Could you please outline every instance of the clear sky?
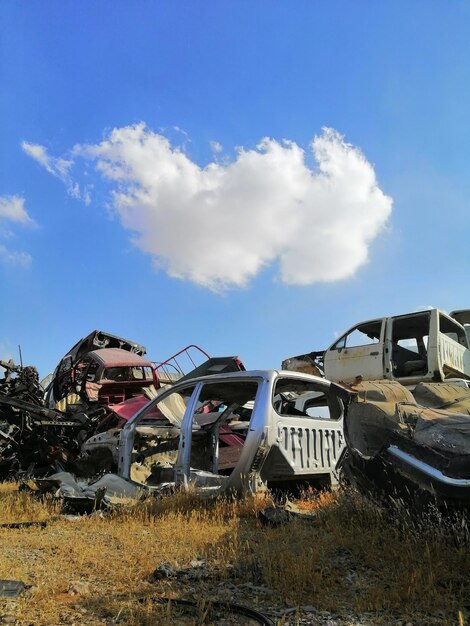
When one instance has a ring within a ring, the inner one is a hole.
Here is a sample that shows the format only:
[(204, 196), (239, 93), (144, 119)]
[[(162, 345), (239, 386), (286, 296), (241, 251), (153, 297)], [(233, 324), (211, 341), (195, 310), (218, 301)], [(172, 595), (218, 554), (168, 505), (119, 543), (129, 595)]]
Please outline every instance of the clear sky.
[(151, 357), (160, 361), (190, 342), (199, 344), (214, 355), (239, 354), (249, 368), (277, 367), (284, 357), (329, 346), (336, 334), (361, 320), (434, 306), (448, 310), (467, 307), (470, 221), (470, 3), (423, 0), (258, 2), (246, 1), (99, 1), (3, 0), (0, 4), (0, 109), (1, 131), (0, 178), (0, 357), (15, 356), (20, 343), (25, 363), (35, 363), (44, 376), (77, 339), (97, 328), (146, 344)]

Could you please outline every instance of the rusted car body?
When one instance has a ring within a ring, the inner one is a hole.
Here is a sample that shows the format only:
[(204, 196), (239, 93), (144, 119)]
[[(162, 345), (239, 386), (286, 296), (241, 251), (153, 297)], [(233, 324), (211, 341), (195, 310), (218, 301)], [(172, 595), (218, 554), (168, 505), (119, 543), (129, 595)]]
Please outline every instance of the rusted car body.
[(344, 432), (348, 450), (342, 461), (342, 467), (351, 482), (367, 493), (373, 493), (382, 498), (402, 499), (415, 509), (431, 503), (441, 508), (470, 507), (470, 389), (463, 385), (443, 383), (420, 383), (412, 392), (396, 382), (386, 381), (372, 381), (359, 383), (351, 391), (351, 401), (347, 407)]
[[(92, 401), (97, 401), (96, 392), (92, 391), (94, 385), (86, 385), (87, 382), (92, 383), (98, 383), (98, 376), (102, 377), (104, 367), (102, 367), (106, 359), (110, 360), (109, 367), (112, 367), (113, 361), (123, 367), (127, 366), (125, 359), (129, 359), (128, 366), (135, 362), (135, 367), (153, 368), (151, 363), (142, 359), (146, 352), (145, 346), (124, 338), (107, 333), (103, 331), (95, 330), (75, 344), (59, 362), (45, 391), (45, 400), (48, 407), (64, 410), (68, 404), (76, 404), (81, 401), (87, 401), (88, 392), (91, 392)], [(103, 395), (104, 404), (108, 403), (104, 393)], [(104, 351), (103, 358), (99, 357), (103, 349)], [(135, 381), (131, 382), (135, 387)]]
[(152, 363), (140, 355), (116, 348), (106, 348), (90, 352), (78, 361), (73, 370), (74, 388), (79, 398), (88, 404), (95, 402), (105, 406), (118, 404), (134, 397), (143, 395), (144, 389), (152, 385), (159, 386), (159, 381)]
[[(45, 394), (46, 404), (51, 408), (55, 408), (65, 411), (68, 405), (80, 404), (112, 406), (115, 411), (127, 419), (148, 401), (146, 390), (153, 386), (155, 391), (163, 385), (172, 384), (181, 379), (230, 371), (245, 370), (243, 364), (238, 357), (210, 357), (206, 352), (196, 345), (187, 346), (163, 362), (152, 362), (144, 358), (146, 351), (145, 346), (124, 338), (101, 331), (94, 331), (78, 342), (62, 359), (51, 376)], [(190, 372), (184, 371), (181, 365), (183, 358)], [(204, 363), (197, 363), (195, 353), (204, 359)], [(115, 407), (127, 402), (127, 406)]]
[(359, 378), (363, 380), (390, 380), (399, 382), (406, 386), (414, 385), (420, 382), (440, 382), (453, 378), (470, 380), (470, 352), (469, 347), (470, 311), (462, 310), (447, 314), (437, 308), (401, 315), (371, 320), (357, 324), (342, 334), (325, 352), (314, 352), (287, 359), (282, 365), (287, 369), (299, 369), (299, 365), (314, 367), (319, 368), (329, 380), (353, 383)]

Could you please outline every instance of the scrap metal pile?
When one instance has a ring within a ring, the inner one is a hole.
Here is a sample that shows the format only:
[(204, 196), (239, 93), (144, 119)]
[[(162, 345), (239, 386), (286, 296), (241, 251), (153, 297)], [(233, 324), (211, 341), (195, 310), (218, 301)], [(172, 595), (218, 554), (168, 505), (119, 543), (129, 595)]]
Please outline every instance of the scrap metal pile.
[[(41, 386), (36, 367), (15, 365), (12, 360), (0, 362), (5, 375), (0, 380), (0, 479), (38, 477), (66, 470), (82, 476), (97, 475), (115, 470), (115, 461), (110, 454), (93, 454), (93, 439), (101, 433), (118, 432), (128, 420), (166, 385), (184, 377), (184, 373), (180, 365), (182, 355), (188, 359), (194, 374), (245, 369), (236, 357), (211, 358), (197, 346), (190, 346), (177, 353), (180, 362), (173, 357), (157, 365), (144, 358), (146, 348), (140, 344), (100, 331), (94, 331), (74, 345), (60, 361), (53, 374)], [(208, 359), (201, 365), (197, 366), (190, 349)], [(91, 443), (84, 458), (84, 445), (90, 439)]]
[(37, 369), (32, 366), (21, 367), (16, 365), (11, 361), (0, 361), (0, 365), (4, 370), (4, 377), (0, 379), (0, 479), (25, 476), (34, 472), (40, 474), (50, 471), (50, 467), (67, 466), (71, 460), (77, 456), (81, 444), (93, 429), (101, 413), (101, 410), (84, 413), (79, 407), (66, 413), (46, 407), (43, 398), (43, 390), (39, 384)]
[[(6, 374), (0, 381), (0, 478), (47, 477), (49, 484), (81, 499), (95, 499), (95, 492), (128, 496), (129, 489), (159, 489), (163, 486), (193, 486), (214, 494), (226, 489), (292, 488), (293, 483), (334, 485), (340, 472), (367, 493), (451, 507), (470, 506), (470, 311), (462, 310), (447, 314), (437, 309), (361, 322), (344, 333), (326, 351), (312, 352), (284, 360), (283, 371), (273, 370), (247, 372), (237, 356), (212, 358), (197, 346), (189, 346), (160, 364), (145, 359), (145, 346), (101, 331), (93, 331), (67, 352), (42, 388), (35, 368), (0, 362)], [(180, 360), (189, 358), (190, 372), (183, 371)], [(77, 483), (76, 478), (92, 479), (92, 483)]]
[[(190, 346), (164, 362), (156, 364), (145, 359), (145, 346), (99, 331), (94, 331), (71, 348), (61, 360), (42, 391), (33, 370), (9, 365), (3, 390), (2, 431), (5, 442), (2, 459), (3, 477), (33, 478), (38, 491), (50, 491), (72, 507), (88, 510), (97, 506), (112, 506), (130, 499), (134, 501), (148, 493), (158, 494), (189, 486), (203, 497), (212, 497), (224, 492), (239, 493), (269, 489), (295, 489), (314, 484), (325, 487), (335, 481), (335, 468), (344, 449), (342, 391), (323, 378), (275, 370), (258, 370), (247, 372), (238, 357), (210, 357), (195, 346)], [(190, 356), (191, 371), (185, 374), (180, 362), (195, 350), (206, 359), (202, 364)]]

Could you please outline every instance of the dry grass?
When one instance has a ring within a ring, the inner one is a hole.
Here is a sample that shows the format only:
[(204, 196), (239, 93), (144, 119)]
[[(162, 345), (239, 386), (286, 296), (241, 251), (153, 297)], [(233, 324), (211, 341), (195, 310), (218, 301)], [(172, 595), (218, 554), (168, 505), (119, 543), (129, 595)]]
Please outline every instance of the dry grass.
[[(15, 616), (18, 624), (142, 624), (205, 623), (194, 616), (187, 623), (174, 607), (154, 605), (155, 597), (198, 598), (204, 614), (208, 599), (243, 601), (256, 608), (312, 605), (344, 617), (361, 614), (368, 624), (394, 624), (399, 618), (420, 624), (470, 624), (470, 536), (465, 520), (456, 518), (451, 522), (435, 517), (416, 524), (403, 512), (391, 513), (374, 506), (354, 493), (305, 495), (299, 506), (317, 514), (314, 522), (293, 522), (278, 528), (266, 528), (259, 523), (256, 512), (271, 502), (265, 499), (204, 503), (192, 496), (177, 495), (158, 501), (148, 501), (134, 508), (117, 511), (103, 520), (98, 514), (73, 521), (59, 518), (57, 504), (51, 500), (40, 502), (29, 494), (18, 492), (15, 485), (0, 485), (0, 523), (19, 521), (49, 521), (47, 528), (0, 528), (0, 578), (21, 580), (33, 587), (17, 599), (0, 602), (0, 616)], [(152, 579), (152, 572), (163, 562), (175, 568), (186, 567), (196, 558), (205, 560), (212, 578), (201, 580)], [(273, 590), (271, 597), (257, 590), (261, 585)]]

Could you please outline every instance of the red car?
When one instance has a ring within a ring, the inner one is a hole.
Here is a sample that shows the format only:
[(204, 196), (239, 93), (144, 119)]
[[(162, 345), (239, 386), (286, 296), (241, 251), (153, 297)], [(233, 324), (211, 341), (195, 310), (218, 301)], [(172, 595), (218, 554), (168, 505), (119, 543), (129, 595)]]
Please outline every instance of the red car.
[(69, 404), (103, 405), (116, 404), (138, 395), (143, 396), (143, 389), (152, 385), (159, 387), (158, 376), (152, 363), (144, 358), (146, 350), (144, 346), (128, 340), (99, 331), (94, 331), (82, 339), (62, 358), (53, 375), (51, 382), (46, 390), (46, 404), (52, 408), (56, 407), (65, 410)]

